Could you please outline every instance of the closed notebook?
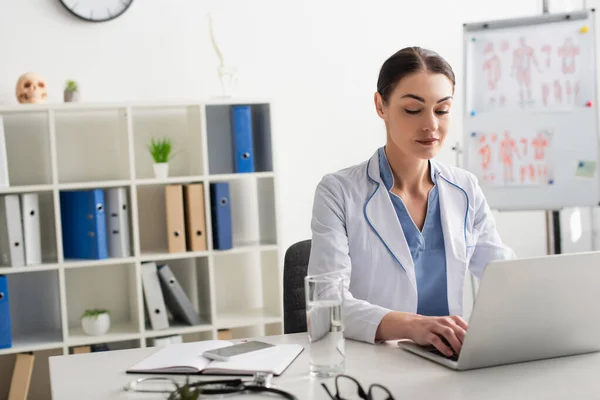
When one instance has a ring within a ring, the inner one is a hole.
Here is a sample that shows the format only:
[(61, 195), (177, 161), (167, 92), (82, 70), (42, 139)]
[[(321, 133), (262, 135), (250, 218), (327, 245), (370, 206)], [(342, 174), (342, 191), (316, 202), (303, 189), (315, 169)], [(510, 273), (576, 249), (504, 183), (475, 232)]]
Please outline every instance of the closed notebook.
[(126, 372), (131, 373), (154, 374), (207, 374), (214, 375), (218, 374), (235, 375), (252, 375), (257, 372), (263, 372), (279, 376), (289, 366), (302, 351), (303, 347), (297, 344), (279, 344), (274, 347), (259, 351), (255, 354), (249, 353), (229, 361), (214, 361), (202, 356), (204, 351), (227, 346), (235, 344), (233, 342), (217, 340), (201, 341), (170, 345), (161, 349), (129, 368)]

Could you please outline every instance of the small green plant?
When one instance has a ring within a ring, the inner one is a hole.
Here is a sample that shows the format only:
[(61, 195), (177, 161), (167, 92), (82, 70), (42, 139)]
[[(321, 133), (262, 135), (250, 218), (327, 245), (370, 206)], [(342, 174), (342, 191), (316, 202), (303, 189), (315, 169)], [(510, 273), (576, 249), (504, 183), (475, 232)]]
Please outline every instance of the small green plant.
[(72, 80), (67, 80), (65, 86), (65, 91), (70, 92), (77, 92), (78, 90), (78, 85), (76, 81)]
[(170, 155), (172, 148), (172, 143), (170, 139), (166, 138), (158, 139), (152, 138), (151, 144), (147, 147), (155, 163), (166, 163), (171, 159)]
[(105, 309), (88, 309), (83, 313), (82, 318), (88, 317), (92, 317), (96, 319), (97, 319), (99, 315), (104, 314), (109, 314), (110, 312), (109, 310)]
[(171, 393), (167, 400), (196, 400), (200, 398), (201, 393), (201, 389), (198, 387), (191, 389), (189, 386), (189, 377), (186, 377), (186, 381), (185, 385), (180, 386), (179, 384), (175, 383), (177, 390)]

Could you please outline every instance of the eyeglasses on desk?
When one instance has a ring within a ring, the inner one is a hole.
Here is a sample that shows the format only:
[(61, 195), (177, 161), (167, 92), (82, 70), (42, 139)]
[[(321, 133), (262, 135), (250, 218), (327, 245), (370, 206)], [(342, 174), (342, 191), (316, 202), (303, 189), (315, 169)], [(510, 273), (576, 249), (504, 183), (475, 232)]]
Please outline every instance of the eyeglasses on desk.
[(325, 383), (320, 383), (332, 400), (350, 400), (358, 398), (364, 400), (395, 400), (390, 391), (382, 385), (376, 383), (369, 385), (367, 392), (356, 379), (348, 375), (340, 374), (335, 377), (335, 394), (334, 396)]

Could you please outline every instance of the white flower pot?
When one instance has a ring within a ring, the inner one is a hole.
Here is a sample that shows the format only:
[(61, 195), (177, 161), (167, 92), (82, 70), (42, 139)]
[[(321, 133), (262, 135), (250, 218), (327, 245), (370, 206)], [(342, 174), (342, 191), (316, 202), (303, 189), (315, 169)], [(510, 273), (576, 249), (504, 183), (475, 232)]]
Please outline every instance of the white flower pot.
[(96, 336), (103, 335), (107, 333), (110, 327), (110, 318), (109, 314), (105, 313), (97, 316), (98, 317), (90, 316), (86, 316), (81, 319), (82, 327), (83, 331), (87, 334), (91, 336)]
[(169, 164), (167, 163), (156, 163), (153, 165), (154, 169), (155, 178), (160, 179), (164, 179), (168, 177), (169, 171)]

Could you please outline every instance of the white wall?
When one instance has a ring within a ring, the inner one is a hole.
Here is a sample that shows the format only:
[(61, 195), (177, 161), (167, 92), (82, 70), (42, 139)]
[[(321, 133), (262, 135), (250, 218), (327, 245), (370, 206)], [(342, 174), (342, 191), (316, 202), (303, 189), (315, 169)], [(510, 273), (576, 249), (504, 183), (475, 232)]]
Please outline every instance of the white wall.
[[(195, 0), (135, 0), (129, 11), (117, 20), (99, 24), (81, 22), (66, 12), (57, 0), (21, 0), (3, 3), (0, 13), (0, 102), (15, 103), (14, 86), (20, 74), (31, 70), (43, 74), (49, 82), (51, 101), (61, 101), (63, 81), (73, 78), (80, 82), (83, 101), (158, 100), (200, 98), (219, 94), (219, 84), (216, 73), (217, 60), (209, 40), (206, 13), (212, 9), (217, 39), (227, 61), (239, 69), (238, 96), (272, 97), (276, 103), (274, 114), (275, 163), (280, 175), (280, 229), (284, 246), (309, 237), (312, 200), (315, 186), (323, 174), (367, 159), (384, 141), (384, 131), (372, 104), (379, 67), (388, 56), (404, 46), (419, 45), (436, 50), (454, 65), (458, 80), (455, 124), (446, 147), (439, 159), (454, 163), (454, 155), (450, 148), (461, 132), (462, 70), (462, 23), (467, 22), (541, 14), (541, 0), (464, 1), (440, 0), (418, 1), (378, 0), (363, 1), (317, 0), (252, 0), (199, 1)], [(544, 214), (540, 212), (497, 213), (499, 229), (504, 239), (521, 256), (544, 254), (546, 250)], [(552, 2), (554, 10), (578, 5), (562, 0)]]

